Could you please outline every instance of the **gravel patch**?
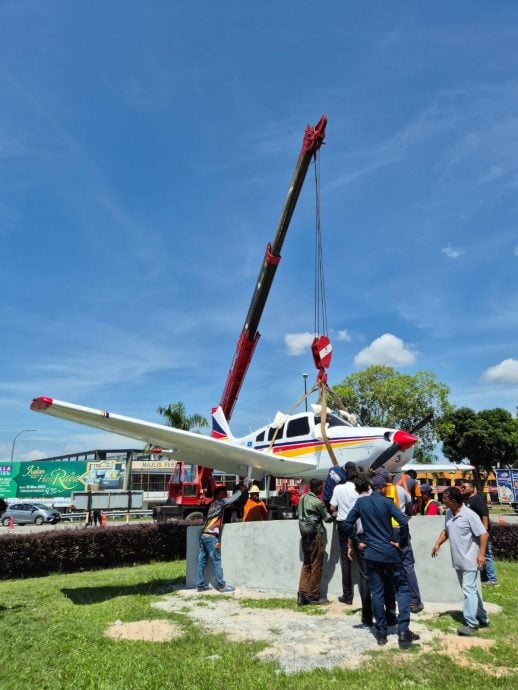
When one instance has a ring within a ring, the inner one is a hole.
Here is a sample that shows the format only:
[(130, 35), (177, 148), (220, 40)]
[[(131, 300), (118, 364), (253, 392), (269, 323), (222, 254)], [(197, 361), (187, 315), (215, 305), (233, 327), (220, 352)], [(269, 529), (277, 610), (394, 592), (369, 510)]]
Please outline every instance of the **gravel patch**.
[[(262, 660), (277, 662), (284, 673), (291, 673), (319, 668), (332, 669), (337, 667), (356, 668), (364, 662), (370, 652), (380, 649), (371, 631), (361, 624), (360, 611), (356, 610), (351, 616), (345, 614), (352, 609), (335, 602), (328, 606), (321, 607), (326, 615), (313, 615), (281, 608), (247, 608), (240, 603), (241, 598), (270, 599), (280, 598), (267, 593), (241, 591), (231, 596), (217, 595), (219, 599), (213, 599), (215, 592), (209, 592), (209, 597), (194, 590), (179, 590), (176, 595), (169, 595), (152, 605), (164, 611), (186, 614), (209, 632), (223, 634), (231, 641), (261, 641), (267, 643), (267, 647), (256, 655)], [(432, 643), (435, 633), (416, 622), (411, 627), (422, 636), (420, 643)], [(397, 629), (392, 627), (389, 631), (389, 642), (383, 649), (397, 649)], [(292, 599), (292, 595), (283, 595)]]

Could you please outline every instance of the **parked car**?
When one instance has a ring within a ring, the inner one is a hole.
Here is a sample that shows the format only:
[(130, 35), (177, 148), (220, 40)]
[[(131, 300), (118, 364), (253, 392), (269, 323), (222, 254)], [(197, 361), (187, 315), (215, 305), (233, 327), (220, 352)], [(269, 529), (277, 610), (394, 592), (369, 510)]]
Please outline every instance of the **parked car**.
[(56, 524), (60, 520), (61, 514), (55, 509), (41, 503), (23, 502), (25, 503), (16, 503), (10, 504), (1, 516), (1, 523), (5, 526), (9, 526), (11, 518), (14, 518), (14, 523), (22, 525), (29, 523), (33, 523), (39, 525), (46, 523)]

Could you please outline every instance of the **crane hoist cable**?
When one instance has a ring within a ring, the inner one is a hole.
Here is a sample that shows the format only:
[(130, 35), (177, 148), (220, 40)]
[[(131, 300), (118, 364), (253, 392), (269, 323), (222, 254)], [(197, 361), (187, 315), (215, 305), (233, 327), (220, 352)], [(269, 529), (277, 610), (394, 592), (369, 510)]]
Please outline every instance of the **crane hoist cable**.
[(318, 372), (316, 384), (316, 388), (320, 391), (319, 402), (321, 408), (320, 423), (322, 439), (333, 465), (337, 466), (338, 462), (328, 437), (326, 428), (327, 422), (327, 393), (328, 389), (326, 368), (330, 365), (332, 354), (332, 347), (328, 332), (327, 309), (321, 223), (320, 204), (320, 160), (319, 151), (316, 151), (314, 162), (315, 186), (315, 252), (314, 317), (314, 339), (311, 346), (314, 362)]
[(325, 282), (320, 215), (320, 157), (317, 151), (314, 164), (315, 180), (315, 272), (314, 305), (314, 334), (316, 338), (319, 335), (328, 335), (327, 314), (327, 308)]
[(314, 169), (315, 173), (315, 278), (314, 301), (314, 337), (311, 347), (314, 362), (318, 371), (317, 382), (325, 384), (327, 380), (326, 368), (330, 365), (332, 354), (332, 346), (328, 335), (327, 316), (327, 306), (325, 284), (325, 276), (322, 243), (322, 235), (320, 217), (320, 159), (317, 151), (315, 155)]

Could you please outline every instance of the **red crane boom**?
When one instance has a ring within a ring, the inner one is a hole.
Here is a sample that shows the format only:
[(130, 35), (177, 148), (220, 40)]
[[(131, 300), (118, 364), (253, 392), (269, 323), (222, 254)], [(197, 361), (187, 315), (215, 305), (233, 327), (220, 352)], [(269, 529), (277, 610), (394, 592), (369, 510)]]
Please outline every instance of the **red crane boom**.
[(227, 419), (230, 419), (244, 379), (261, 333), (257, 330), (276, 270), (281, 258), (280, 253), (310, 162), (322, 144), (325, 137), (327, 119), (324, 114), (314, 127), (307, 125), (302, 146), (274, 238), (267, 246), (244, 325), (237, 343), (235, 352), (222, 395), (220, 404)]

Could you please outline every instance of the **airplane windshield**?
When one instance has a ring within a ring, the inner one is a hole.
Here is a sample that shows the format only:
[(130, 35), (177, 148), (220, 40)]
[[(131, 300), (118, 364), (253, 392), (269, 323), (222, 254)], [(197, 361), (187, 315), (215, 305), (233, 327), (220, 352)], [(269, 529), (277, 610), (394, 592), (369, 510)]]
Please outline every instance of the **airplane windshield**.
[[(353, 425), (344, 419), (332, 413), (328, 413), (326, 416), (326, 422), (329, 427), (340, 426), (347, 426), (349, 427)], [(315, 415), (314, 419), (315, 425), (321, 425), (321, 417), (316, 415)]]

